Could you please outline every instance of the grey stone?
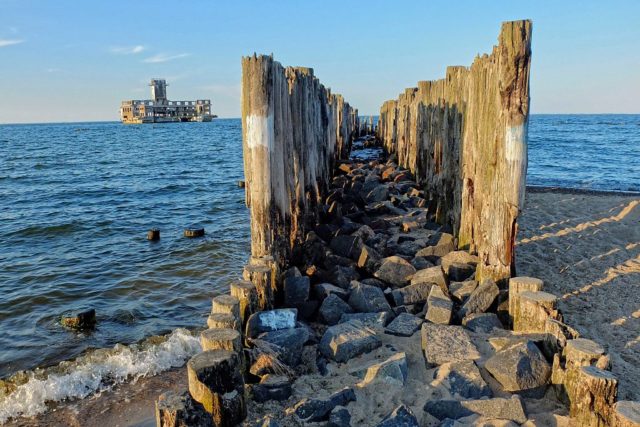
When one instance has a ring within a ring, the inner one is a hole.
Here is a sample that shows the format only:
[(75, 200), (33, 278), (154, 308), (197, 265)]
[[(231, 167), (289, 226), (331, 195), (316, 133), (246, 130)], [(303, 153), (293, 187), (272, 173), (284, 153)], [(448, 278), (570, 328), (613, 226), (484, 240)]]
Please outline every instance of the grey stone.
[(461, 401), (447, 399), (427, 401), (425, 405), (424, 410), (439, 420), (450, 419), (455, 420), (475, 414), (487, 417), (514, 421), (520, 424), (527, 420), (521, 399), (517, 396), (513, 396), (509, 399), (505, 398), (482, 399)]
[(374, 278), (368, 278), (360, 280), (360, 283), (371, 286), (374, 286), (384, 290), (388, 287), (388, 284), (378, 279)]
[(346, 313), (353, 313), (353, 308), (338, 296), (331, 294), (326, 298), (325, 298), (319, 309), (319, 319), (328, 325), (334, 325), (339, 323), (341, 316)]
[(411, 314), (407, 313), (401, 313), (385, 328), (385, 332), (389, 334), (398, 336), (407, 337), (411, 336), (419, 329), (423, 322), (423, 320)]
[(345, 289), (349, 288), (351, 281), (358, 280), (360, 276), (354, 267), (349, 266), (345, 266), (335, 265), (329, 271), (328, 280), (337, 286)]
[(473, 277), (476, 271), (476, 267), (470, 264), (460, 263), (454, 263), (449, 266), (448, 272), (448, 276), (449, 280), (456, 281), (463, 281)]
[(347, 408), (343, 406), (337, 406), (330, 412), (329, 420), (326, 427), (351, 427), (351, 416)]
[(427, 269), (425, 268), (433, 267), (433, 263), (431, 263), (428, 259), (424, 257), (417, 256), (412, 259), (411, 264), (418, 270)]
[(425, 318), (432, 323), (448, 325), (451, 321), (453, 308), (453, 303), (438, 286), (432, 286), (427, 302), (427, 310)]
[(351, 307), (356, 311), (361, 312), (372, 312), (391, 311), (391, 308), (384, 295), (383, 291), (379, 288), (356, 282), (352, 288), (348, 302)]
[(363, 242), (367, 242), (370, 238), (371, 239), (375, 238), (376, 234), (374, 230), (369, 226), (367, 225), (363, 225), (356, 231), (352, 233), (353, 236), (357, 236), (361, 238)]
[(341, 256), (353, 259), (357, 259), (359, 257), (361, 249), (363, 244), (361, 238), (357, 236), (345, 235), (340, 235), (335, 237), (331, 240), (330, 247), (333, 252)]
[(297, 309), (286, 308), (288, 309), (282, 309), (270, 310), (253, 313), (248, 319), (246, 329), (246, 335), (250, 338), (255, 338), (260, 333), (292, 328), (295, 327), (297, 319)]
[(454, 250), (455, 249), (454, 242), (454, 238), (451, 234), (447, 233), (436, 233), (430, 237), (428, 243), (427, 241), (428, 246), (422, 249), (416, 253), (416, 256), (431, 257), (441, 257)]
[(620, 400), (615, 403), (614, 409), (614, 419), (618, 424), (616, 425), (623, 426), (640, 426), (640, 402), (636, 401), (626, 401)]
[(390, 256), (382, 260), (379, 268), (374, 274), (375, 277), (395, 286), (401, 287), (407, 285), (417, 270), (407, 261), (397, 256)]
[(427, 282), (423, 283), (418, 283), (403, 287), (398, 289), (394, 289), (391, 293), (393, 303), (397, 306), (420, 303), (423, 303), (427, 301), (431, 288), (435, 285), (432, 283)]
[(449, 362), (455, 362), (467, 360), (475, 360), (481, 357), (476, 347), (472, 342), (467, 332), (461, 326), (443, 325), (438, 325), (430, 323), (424, 323), (422, 326), (422, 345), (428, 365), (438, 365)]
[(434, 266), (422, 270), (418, 270), (413, 276), (411, 280), (411, 285), (422, 284), (435, 284), (443, 289), (447, 289), (447, 282), (441, 267), (439, 266)]
[(494, 281), (490, 279), (485, 279), (471, 294), (460, 310), (459, 313), (459, 317), (463, 318), (470, 314), (486, 312), (493, 303), (499, 294), (499, 289)]
[(383, 421), (378, 424), (377, 427), (419, 427), (420, 425), (416, 417), (413, 413), (410, 408), (405, 405), (400, 405), (391, 413), (384, 418)]
[(518, 343), (503, 349), (487, 360), (484, 367), (491, 375), (497, 379), (506, 391), (513, 392), (534, 389), (545, 385), (547, 382), (551, 373), (551, 368), (541, 352), (532, 341)]
[(280, 427), (280, 424), (276, 421), (270, 416), (267, 415), (259, 420), (258, 420), (254, 423), (250, 425), (253, 427)]
[(271, 400), (275, 400), (280, 401), (288, 399), (291, 395), (292, 391), (292, 385), (287, 376), (282, 376), (267, 374), (261, 380), (258, 384), (254, 384), (251, 389), (253, 399), (258, 402), (263, 402)]
[(380, 312), (378, 313), (354, 313), (350, 314), (346, 313), (341, 316), (339, 323), (343, 323), (351, 321), (357, 321), (362, 322), (365, 326), (374, 328), (377, 327), (383, 327), (388, 324), (392, 317), (391, 312)]
[(470, 360), (464, 361), (441, 364), (434, 374), (434, 379), (438, 382), (446, 381), (449, 389), (452, 393), (468, 399), (478, 399), (484, 397), (492, 397), (492, 391), (482, 377), (479, 370), (474, 361)]
[(379, 202), (385, 201), (389, 196), (389, 191), (387, 185), (378, 185), (367, 194), (365, 198), (366, 203), (370, 203)]
[(451, 282), (449, 286), (449, 291), (451, 295), (459, 301), (462, 302), (471, 295), (473, 291), (477, 288), (478, 284), (476, 280), (469, 280), (462, 282)]
[(307, 422), (317, 422), (327, 420), (330, 414), (336, 406), (346, 406), (349, 402), (357, 400), (353, 389), (347, 387), (333, 394), (325, 399), (312, 399), (306, 398), (297, 403), (293, 408), (293, 411), (298, 418)]
[(284, 280), (284, 305), (290, 307), (295, 307), (302, 304), (308, 300), (310, 289), (310, 279), (306, 276), (301, 276), (299, 277), (293, 276)]
[(498, 317), (495, 313), (477, 313), (466, 316), (462, 321), (462, 325), (475, 332), (483, 332), (487, 333), (491, 332), (494, 328), (499, 329), (503, 329), (503, 326)]
[(381, 382), (389, 384), (401, 386), (405, 383), (408, 373), (408, 369), (406, 353), (402, 352), (393, 355), (387, 359), (385, 361), (368, 366), (364, 374), (364, 378), (357, 386), (364, 387), (376, 383)]
[(441, 265), (444, 271), (448, 275), (450, 275), (450, 266), (453, 264), (468, 264), (474, 267), (478, 265), (478, 256), (472, 255), (465, 251), (460, 250), (458, 251), (454, 251), (444, 255), (441, 259)]
[(313, 292), (314, 296), (317, 300), (322, 301), (331, 294), (335, 294), (336, 295), (345, 301), (347, 301), (349, 296), (349, 291), (329, 283), (320, 283), (313, 286)]
[(375, 272), (379, 266), (381, 261), (381, 255), (374, 249), (366, 245), (363, 245), (357, 262), (358, 267), (362, 268), (371, 273)]
[(283, 350), (278, 352), (279, 359), (291, 366), (296, 366), (300, 363), (303, 346), (309, 338), (309, 331), (305, 328), (293, 328), (289, 329), (278, 330), (264, 333), (259, 335), (258, 339), (278, 347)]
[(329, 327), (325, 332), (320, 342), (319, 347), (320, 352), (327, 358), (340, 362), (344, 362), (352, 358), (362, 354), (367, 353), (381, 346), (381, 342), (372, 329), (365, 326), (362, 322), (356, 321), (350, 321)]

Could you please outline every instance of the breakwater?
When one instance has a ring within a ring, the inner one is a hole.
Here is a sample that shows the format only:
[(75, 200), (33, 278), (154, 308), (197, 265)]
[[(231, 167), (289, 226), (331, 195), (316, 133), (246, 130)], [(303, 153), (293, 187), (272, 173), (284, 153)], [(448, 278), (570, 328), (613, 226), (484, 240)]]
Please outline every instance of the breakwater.
[[(572, 422), (593, 426), (634, 423), (636, 402), (616, 402), (617, 381), (609, 371), (610, 358), (599, 344), (582, 338), (564, 321), (555, 296), (544, 291), (544, 282), (533, 277), (513, 277), (513, 248), (525, 187), (531, 24), (529, 20), (504, 23), (497, 47), (468, 68), (451, 68), (445, 81), (423, 84), (382, 107), (377, 135), (392, 158), (343, 158), (339, 136), (340, 115), (329, 114), (326, 92), (307, 68), (285, 68), (266, 56), (243, 58), (243, 143), (248, 204), (252, 217), (252, 257), (243, 272), (243, 281), (230, 283), (230, 294), (214, 297), (208, 330), (200, 336), (204, 352), (188, 361), (189, 393), (162, 395), (156, 404), (158, 425), (235, 425), (248, 418), (258, 426), (327, 421), (332, 425), (410, 425), (507, 420), (518, 424)], [(370, 126), (352, 121), (345, 138), (361, 135)], [(375, 138), (366, 135), (357, 146), (371, 145)]]

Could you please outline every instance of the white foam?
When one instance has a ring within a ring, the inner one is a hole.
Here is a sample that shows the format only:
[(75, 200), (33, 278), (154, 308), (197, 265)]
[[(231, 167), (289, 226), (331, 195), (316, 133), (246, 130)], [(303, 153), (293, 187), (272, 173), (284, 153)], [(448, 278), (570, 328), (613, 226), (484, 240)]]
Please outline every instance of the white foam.
[(185, 329), (175, 329), (163, 342), (156, 344), (126, 346), (118, 344), (110, 352), (99, 352), (79, 358), (65, 373), (58, 374), (52, 373), (43, 379), (37, 378), (33, 372), (29, 372), (29, 381), (20, 385), (10, 394), (0, 398), (0, 425), (11, 418), (22, 416), (34, 416), (47, 410), (46, 403), (76, 398), (83, 398), (94, 392), (106, 390), (114, 384), (121, 383), (129, 379), (137, 379), (145, 376), (154, 375), (174, 367), (182, 366), (187, 359), (201, 351), (200, 341)]

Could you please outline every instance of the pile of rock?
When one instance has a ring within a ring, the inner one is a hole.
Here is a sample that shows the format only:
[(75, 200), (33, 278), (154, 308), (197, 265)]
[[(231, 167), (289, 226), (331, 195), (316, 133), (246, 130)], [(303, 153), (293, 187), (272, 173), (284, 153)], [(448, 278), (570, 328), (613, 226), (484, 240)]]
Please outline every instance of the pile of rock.
[[(189, 392), (180, 396), (163, 395), (157, 403), (158, 425), (234, 425), (243, 420), (249, 425), (299, 425), (311, 422), (324, 422), (331, 426), (505, 425), (567, 422), (566, 412), (556, 399), (557, 394), (569, 403), (571, 416), (586, 425), (604, 425), (617, 417), (632, 425), (634, 402), (615, 405), (616, 381), (607, 370), (610, 359), (598, 345), (582, 338), (563, 321), (554, 296), (542, 291), (543, 283), (539, 279), (516, 277), (503, 290), (493, 280), (474, 281), (477, 256), (456, 249), (456, 240), (447, 227), (435, 223), (428, 198), (407, 172), (391, 161), (349, 162), (339, 163), (314, 230), (310, 232), (286, 271), (279, 271), (271, 257), (252, 259), (242, 275), (245, 280), (231, 284), (229, 294), (215, 297), (207, 328), (201, 335), (203, 352), (188, 362)], [(543, 408), (529, 413), (526, 408)]]

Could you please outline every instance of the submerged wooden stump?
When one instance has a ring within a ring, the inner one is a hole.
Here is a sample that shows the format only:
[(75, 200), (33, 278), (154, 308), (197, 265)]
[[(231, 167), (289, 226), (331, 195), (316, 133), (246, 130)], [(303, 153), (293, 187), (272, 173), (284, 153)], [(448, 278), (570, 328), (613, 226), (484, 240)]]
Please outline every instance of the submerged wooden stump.
[(196, 227), (189, 227), (184, 230), (184, 236), (190, 238), (194, 238), (201, 237), (205, 235), (205, 231), (204, 228)]
[(147, 234), (147, 239), (151, 241), (155, 241), (160, 240), (160, 230), (157, 228), (153, 228), (149, 230)]
[(240, 371), (241, 367), (238, 354), (227, 350), (212, 350), (203, 352), (191, 358), (187, 364), (189, 387), (189, 392), (192, 398), (203, 406), (206, 412), (212, 415), (214, 426), (234, 426), (243, 421), (246, 416), (246, 409), (244, 401), (244, 381)]

